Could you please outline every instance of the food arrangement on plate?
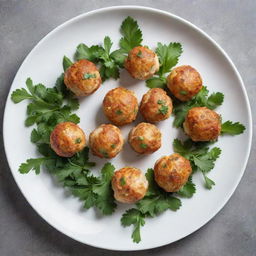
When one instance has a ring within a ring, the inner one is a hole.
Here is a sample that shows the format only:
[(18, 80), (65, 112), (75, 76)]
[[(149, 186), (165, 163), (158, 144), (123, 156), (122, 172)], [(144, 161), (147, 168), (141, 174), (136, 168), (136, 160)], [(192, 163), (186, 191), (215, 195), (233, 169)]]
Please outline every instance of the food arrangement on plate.
[[(140, 229), (145, 223), (145, 219), (155, 217), (169, 209), (175, 211), (181, 207), (181, 197), (191, 198), (196, 191), (192, 178), (195, 172), (201, 172), (204, 178), (206, 188), (210, 190), (215, 183), (208, 176), (221, 152), (219, 147), (210, 147), (223, 134), (236, 135), (243, 133), (245, 128), (241, 123), (228, 121), (222, 122), (220, 114), (214, 111), (219, 106), (223, 103), (224, 95), (220, 92), (209, 94), (200, 74), (196, 69), (188, 65), (175, 67), (182, 52), (181, 43), (171, 43), (167, 45), (159, 43), (155, 51), (146, 46), (142, 46), (142, 33), (136, 21), (128, 16), (121, 25), (122, 36), (119, 43), (120, 49), (111, 52), (112, 40), (106, 36), (103, 45), (88, 46), (84, 44), (78, 45), (75, 55), (75, 63), (65, 56), (63, 60), (64, 73), (58, 78), (53, 88), (47, 88), (41, 84), (34, 85), (29, 77), (26, 82), (27, 88), (18, 89), (12, 93), (12, 99), (15, 104), (27, 99), (30, 101), (27, 108), (26, 126), (36, 125), (31, 134), (31, 142), (35, 144), (42, 157), (31, 159), (20, 165), (19, 171), (23, 174), (33, 170), (38, 174), (43, 166), (77, 197), (84, 202), (84, 208), (97, 207), (103, 215), (113, 214), (117, 206), (116, 201), (123, 203), (135, 203), (135, 206), (125, 212), (121, 219), (122, 226), (133, 225), (132, 240), (137, 243), (141, 241)], [(127, 124), (132, 123), (136, 118), (139, 111), (145, 121), (132, 128), (129, 134), (128, 142), (133, 150), (139, 154), (147, 155), (157, 151), (162, 146), (161, 131), (157, 126), (157, 122), (165, 122), (173, 113), (175, 117), (173, 126), (183, 130), (189, 138), (183, 142), (176, 138), (173, 143), (174, 154), (170, 149), (170, 156), (160, 156), (153, 168), (149, 166), (146, 174), (134, 166), (125, 166), (116, 172), (114, 167), (109, 161), (102, 167), (100, 176), (94, 176), (89, 169), (96, 164), (89, 161), (89, 148), (95, 156), (108, 159), (114, 158), (123, 148), (124, 143), (121, 128)], [(101, 83), (110, 78), (118, 79), (120, 70), (125, 68), (134, 79), (145, 80), (149, 91), (143, 95), (140, 105), (134, 92), (123, 87), (118, 87), (109, 91), (103, 99), (102, 110), (110, 122), (109, 124), (102, 124), (86, 135), (78, 125), (80, 118), (73, 112), (79, 108), (78, 97), (86, 97), (100, 89)]]

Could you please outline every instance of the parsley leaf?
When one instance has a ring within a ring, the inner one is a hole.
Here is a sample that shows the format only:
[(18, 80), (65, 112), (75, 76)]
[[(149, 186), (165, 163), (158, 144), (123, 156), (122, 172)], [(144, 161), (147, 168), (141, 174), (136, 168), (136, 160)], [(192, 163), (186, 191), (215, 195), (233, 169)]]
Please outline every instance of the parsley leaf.
[(142, 33), (138, 25), (137, 21), (132, 18), (129, 16), (122, 22), (121, 29), (121, 33), (123, 36), (120, 40), (120, 42), (119, 43), (122, 50), (127, 53), (132, 49), (137, 46), (140, 46), (142, 42)]
[(103, 167), (101, 171), (101, 177), (98, 184), (93, 185), (92, 191), (97, 195), (96, 203), (95, 203), (97, 207), (101, 210), (103, 214), (107, 215), (113, 213), (116, 207), (116, 204), (114, 200), (113, 193), (111, 186), (111, 180), (114, 173), (115, 168), (112, 164), (108, 163), (106, 163)]
[(67, 69), (68, 68), (74, 63), (67, 57), (65, 55), (63, 58), (63, 68), (65, 72)]
[[(221, 153), (221, 149), (217, 147), (215, 147), (211, 149), (208, 148), (209, 143), (196, 143), (189, 139), (183, 143), (179, 140), (175, 139), (173, 143), (174, 152), (179, 153), (190, 161), (194, 172), (197, 170), (201, 171), (205, 180), (205, 184), (206, 188), (211, 189), (212, 187), (215, 183), (209, 179), (206, 175), (206, 174), (214, 168), (215, 164), (215, 162), (219, 157)], [(191, 190), (192, 185), (189, 185)]]
[(27, 92), (27, 90), (23, 88), (19, 89), (18, 89), (12, 92), (11, 97), (11, 98), (14, 103), (18, 103), (26, 99), (33, 99), (33, 96)]
[(33, 159), (29, 159), (25, 162), (27, 163), (22, 163), (19, 168), (19, 172), (23, 174), (25, 174), (32, 170), (34, 170), (36, 174), (39, 174), (40, 172), (41, 165), (48, 159), (46, 158), (35, 158)]
[(246, 128), (245, 127), (244, 125), (238, 122), (227, 121), (225, 122), (221, 125), (221, 134), (225, 134), (234, 135), (242, 134)]
[(180, 56), (182, 53), (182, 47), (180, 43), (178, 43), (174, 42), (176, 43), (171, 43), (168, 45), (164, 45), (160, 43), (157, 44), (157, 47), (156, 52), (159, 58), (160, 62), (160, 68), (158, 74), (159, 72), (160, 77), (164, 75), (166, 73), (170, 72), (171, 68), (175, 66), (178, 62), (178, 60)]
[(146, 177), (149, 183), (149, 188), (147, 193), (145, 197), (142, 199), (136, 204), (138, 208), (142, 213), (150, 216), (153, 217), (163, 212), (168, 209), (175, 211), (179, 209), (181, 205), (181, 201), (170, 193), (165, 192), (165, 191), (158, 187), (154, 179), (154, 173), (153, 169), (148, 169), (146, 175)]
[(164, 89), (166, 86), (166, 78), (164, 77), (151, 77), (153, 78), (148, 78), (150, 79), (146, 80), (146, 84), (148, 88), (160, 88)]
[(129, 226), (134, 225), (134, 229), (132, 233), (132, 236), (133, 242), (138, 243), (141, 241), (140, 228), (142, 226), (144, 226), (145, 222), (145, 216), (137, 209), (134, 208), (127, 210), (122, 216), (121, 220), (121, 224), (125, 227)]
[(188, 112), (191, 108), (198, 107), (206, 107), (211, 109), (215, 109), (216, 108), (222, 104), (224, 99), (224, 95), (221, 92), (213, 93), (208, 97), (209, 92), (207, 88), (208, 87), (203, 86), (203, 87), (198, 94), (189, 101), (185, 102), (174, 101), (174, 106), (173, 113), (174, 111), (175, 118), (173, 123), (174, 127), (182, 127), (183, 123)]
[(97, 62), (101, 55), (104, 50), (103, 50), (101, 46), (95, 45), (89, 47), (86, 45), (82, 43), (77, 46), (77, 47), (75, 55), (75, 59), (78, 61), (78, 60), (85, 59), (91, 61), (95, 63), (97, 63)]
[(192, 178), (191, 175), (188, 181), (177, 193), (179, 195), (183, 197), (190, 198), (191, 198), (196, 191), (196, 189), (195, 185), (192, 181)]
[(182, 47), (180, 43), (173, 42), (168, 45), (167, 45), (159, 43), (157, 45), (156, 52), (159, 58), (160, 64), (160, 68), (155, 77), (149, 78), (146, 82), (147, 87), (152, 88), (166, 88), (166, 79), (165, 74), (171, 71), (171, 68), (175, 66), (178, 62), (179, 58), (182, 53)]

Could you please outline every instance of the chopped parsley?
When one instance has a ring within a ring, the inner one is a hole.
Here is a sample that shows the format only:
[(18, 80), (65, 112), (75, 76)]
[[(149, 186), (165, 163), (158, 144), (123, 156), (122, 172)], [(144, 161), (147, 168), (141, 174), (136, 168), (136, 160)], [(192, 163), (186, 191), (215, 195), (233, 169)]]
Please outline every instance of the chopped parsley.
[(114, 145), (113, 143), (111, 146), (112, 149), (115, 149), (116, 147), (115, 143)]
[(187, 91), (183, 90), (182, 90), (178, 92), (180, 93), (179, 94), (183, 95), (187, 95), (189, 93)]
[(158, 99), (157, 104), (161, 105), (165, 105), (167, 103), (163, 100), (159, 100)]
[(169, 110), (168, 106), (164, 105), (162, 105), (159, 109), (159, 113), (163, 114), (161, 115), (166, 115), (168, 112), (168, 108)]
[(142, 55), (142, 51), (140, 49), (138, 53), (137, 52), (137, 57), (142, 58), (143, 56)]
[(118, 115), (122, 115), (123, 113), (120, 109), (118, 111), (117, 109), (115, 113)]
[(125, 177), (121, 177), (120, 181), (120, 185), (123, 186), (127, 183), (126, 182)]
[(104, 149), (100, 149), (99, 152), (100, 150), (100, 154), (102, 154), (105, 158), (109, 158), (108, 152)]
[(86, 73), (85, 73), (83, 77), (85, 79), (87, 79), (96, 78), (96, 74)]
[(82, 140), (80, 139), (82, 138), (77, 138), (75, 141), (76, 144), (80, 144)]
[(141, 143), (140, 146), (141, 148), (146, 149), (148, 147), (147, 144), (143, 143)]

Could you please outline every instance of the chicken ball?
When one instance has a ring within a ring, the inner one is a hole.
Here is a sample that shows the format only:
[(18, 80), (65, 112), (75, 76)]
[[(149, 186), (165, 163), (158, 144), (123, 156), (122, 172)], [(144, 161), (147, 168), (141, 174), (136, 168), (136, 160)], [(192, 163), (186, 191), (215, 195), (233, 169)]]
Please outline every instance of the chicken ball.
[(109, 91), (106, 95), (103, 101), (103, 109), (105, 114), (110, 121), (116, 125), (121, 126), (130, 123), (135, 120), (138, 112), (138, 102), (136, 97), (133, 91), (131, 91), (122, 87), (118, 87)]
[(173, 69), (167, 78), (167, 85), (172, 94), (178, 99), (182, 101), (187, 101), (192, 99), (202, 88), (202, 79), (200, 75), (197, 70), (192, 67), (188, 65), (184, 65)]
[(152, 88), (154, 89), (150, 89), (147, 93), (143, 95), (142, 100), (140, 106), (140, 111), (144, 118), (149, 122), (156, 122), (164, 120), (170, 117), (173, 108), (171, 99), (163, 89), (157, 88)]
[(72, 91), (76, 96), (86, 96), (91, 94), (95, 92), (100, 86), (102, 81), (101, 80), (100, 74), (95, 64), (85, 59), (83, 59), (78, 61), (73, 64), (65, 71), (64, 78), (64, 82), (68, 89)]
[(129, 52), (128, 57), (125, 62), (125, 67), (126, 69), (134, 79), (145, 80), (153, 76), (159, 69), (159, 62), (157, 54), (153, 51), (149, 49), (146, 47), (140, 46), (138, 46), (134, 48)]
[(50, 143), (51, 147), (56, 153), (58, 155), (62, 157), (70, 157), (79, 152), (83, 150), (86, 144), (86, 139), (85, 135), (83, 131), (77, 124), (70, 122), (62, 122), (55, 126), (54, 130), (51, 132), (50, 139)]
[(190, 166), (190, 161), (180, 155), (180, 154), (175, 153), (169, 156), (164, 156), (159, 159), (155, 164), (154, 169), (154, 177), (157, 184), (167, 192), (175, 192), (179, 190), (184, 185), (185, 185), (192, 171), (191, 164)]
[(91, 133), (89, 139), (90, 148), (91, 148), (93, 154), (102, 158), (112, 158), (116, 156), (122, 149), (124, 142), (124, 141), (123, 137), (119, 128), (111, 124), (102, 124)]
[(149, 123), (144, 122), (139, 124), (130, 131), (129, 136), (129, 142), (131, 146), (137, 153), (144, 154), (150, 154), (158, 150), (161, 146), (161, 134), (160, 130), (154, 125)]
[(194, 141), (212, 141), (217, 139), (220, 134), (221, 130), (221, 117), (216, 112), (205, 107), (194, 107), (188, 111), (188, 113), (183, 124), (184, 130), (187, 135)]
[(124, 203), (133, 203), (143, 198), (145, 195), (147, 191), (148, 187), (148, 182), (145, 176), (142, 172), (142, 171), (136, 168), (130, 167), (125, 167), (115, 172), (113, 177), (112, 180), (112, 188), (114, 192), (114, 196), (117, 201)]

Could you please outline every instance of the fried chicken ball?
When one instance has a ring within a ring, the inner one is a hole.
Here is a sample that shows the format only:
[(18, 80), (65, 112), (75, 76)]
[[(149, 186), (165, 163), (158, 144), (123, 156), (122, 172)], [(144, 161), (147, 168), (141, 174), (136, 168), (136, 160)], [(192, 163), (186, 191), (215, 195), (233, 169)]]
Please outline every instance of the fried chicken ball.
[(126, 70), (130, 73), (130, 75), (136, 79), (143, 80), (145, 80), (153, 76), (159, 69), (159, 61), (157, 56), (156, 53), (146, 47), (140, 46), (138, 46), (134, 48), (129, 52), (128, 57), (125, 62), (125, 66)]
[(124, 203), (133, 203), (143, 198), (145, 195), (147, 191), (148, 187), (148, 182), (144, 174), (139, 169), (131, 167), (125, 167), (115, 172), (113, 177), (112, 180), (112, 188), (114, 192), (114, 196), (117, 201)]
[(121, 126), (130, 123), (135, 120), (137, 115), (138, 109), (138, 102), (134, 92), (131, 91), (122, 87), (118, 87), (109, 91), (106, 95), (103, 101), (103, 109), (105, 114), (110, 121), (116, 125)]
[(137, 153), (144, 154), (150, 154), (158, 150), (161, 146), (161, 134), (160, 130), (154, 125), (149, 123), (144, 122), (139, 124), (130, 131), (129, 136), (129, 142), (131, 146)]
[(64, 82), (68, 89), (72, 91), (76, 96), (86, 96), (91, 94), (95, 92), (100, 86), (102, 81), (101, 80), (100, 74), (95, 64), (87, 60), (83, 59), (78, 61), (73, 64), (65, 71), (64, 78)]
[(173, 69), (167, 78), (167, 85), (172, 94), (178, 99), (182, 101), (186, 101), (190, 100), (201, 90), (202, 86), (202, 79), (200, 75), (197, 70), (192, 67), (188, 65), (184, 65)]
[(152, 88), (154, 89), (150, 89), (147, 93), (143, 95), (142, 100), (140, 106), (140, 111), (144, 118), (149, 122), (156, 122), (164, 120), (170, 117), (173, 108), (171, 99), (163, 89), (157, 88)]
[(50, 142), (51, 148), (55, 151), (57, 155), (64, 157), (70, 157), (77, 153), (78, 152), (82, 151), (86, 144), (86, 139), (85, 135), (83, 131), (79, 126), (74, 123), (70, 122), (62, 122), (55, 126), (54, 130), (51, 133), (50, 138)]
[(176, 153), (169, 156), (164, 156), (159, 159), (155, 164), (154, 169), (154, 177), (157, 184), (167, 192), (175, 192), (179, 190), (187, 181), (192, 171), (192, 169), (189, 160), (183, 157), (179, 154)]
[(212, 141), (217, 139), (220, 134), (221, 130), (221, 117), (216, 112), (205, 107), (194, 107), (188, 111), (188, 113), (183, 124), (184, 129), (186, 134), (194, 141)]
[(116, 156), (122, 149), (124, 142), (124, 141), (123, 137), (119, 128), (111, 124), (102, 124), (91, 133), (89, 139), (90, 148), (91, 148), (93, 154), (102, 158), (112, 158)]

